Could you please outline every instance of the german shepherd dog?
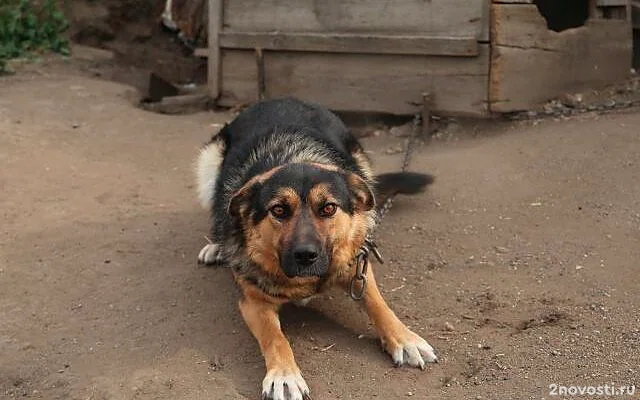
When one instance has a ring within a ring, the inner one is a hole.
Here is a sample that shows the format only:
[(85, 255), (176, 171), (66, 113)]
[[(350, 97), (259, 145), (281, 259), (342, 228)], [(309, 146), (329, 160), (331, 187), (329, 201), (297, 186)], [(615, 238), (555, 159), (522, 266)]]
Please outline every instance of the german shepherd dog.
[[(281, 329), (278, 314), (281, 305), (290, 302), (302, 302), (334, 285), (339, 285), (348, 290), (356, 269), (356, 257), (375, 221), (377, 197), (399, 193), (412, 194), (420, 191), (434, 179), (429, 175), (410, 173), (384, 174), (374, 177), (367, 157), (360, 144), (336, 115), (320, 106), (289, 98), (260, 102), (244, 110), (201, 150), (197, 164), (197, 183), (200, 202), (212, 215), (212, 241), (199, 252), (198, 261), (204, 264), (223, 264), (229, 266), (243, 295), (239, 305), (242, 316), (259, 345), (265, 360), (267, 372), (262, 385), (262, 398), (277, 400), (309, 398), (309, 389), (297, 365), (291, 348)], [(404, 325), (387, 305), (377, 287), (373, 271), (369, 266), (367, 270), (362, 303), (380, 338), (383, 346), (396, 364), (424, 368), (425, 363), (438, 361), (433, 348), (423, 339)]]

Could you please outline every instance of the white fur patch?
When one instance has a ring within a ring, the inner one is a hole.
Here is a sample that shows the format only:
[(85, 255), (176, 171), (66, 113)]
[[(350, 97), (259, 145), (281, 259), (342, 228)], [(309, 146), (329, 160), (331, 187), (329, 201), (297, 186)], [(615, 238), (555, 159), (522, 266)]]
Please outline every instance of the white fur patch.
[(204, 246), (199, 253), (198, 258), (198, 262), (201, 264), (211, 265), (220, 262), (220, 246), (217, 244), (211, 243)]
[(203, 208), (208, 210), (212, 207), (216, 183), (222, 161), (222, 149), (220, 144), (215, 142), (209, 144), (201, 150), (197, 160), (196, 170), (197, 186), (197, 192), (199, 201)]
[(309, 397), (309, 388), (296, 366), (295, 369), (291, 369), (275, 368), (268, 371), (263, 381), (262, 399), (274, 400), (302, 400)]
[(432, 346), (418, 335), (407, 329), (398, 336), (393, 338), (393, 341), (386, 342), (382, 340), (383, 347), (391, 356), (396, 365), (400, 365), (407, 364), (413, 367), (417, 367), (424, 369), (426, 363), (438, 362), (438, 359)]

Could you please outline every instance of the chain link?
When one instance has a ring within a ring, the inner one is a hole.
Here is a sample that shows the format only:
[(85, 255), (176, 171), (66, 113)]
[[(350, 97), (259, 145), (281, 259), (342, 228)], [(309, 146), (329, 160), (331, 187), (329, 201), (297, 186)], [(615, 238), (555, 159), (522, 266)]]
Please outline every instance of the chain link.
[[(418, 137), (420, 128), (422, 122), (421, 113), (416, 113), (412, 121), (412, 130), (411, 135), (408, 140), (407, 140), (400, 172), (406, 172), (409, 166), (413, 152), (415, 148), (415, 143)], [(396, 194), (391, 194), (385, 201), (376, 215), (376, 225), (381, 222), (391, 208)]]
[[(356, 271), (350, 282), (349, 292), (351, 297), (355, 300), (360, 300), (364, 297), (367, 281), (367, 272), (369, 252), (373, 253), (379, 263), (383, 263), (382, 257), (373, 238), (373, 230), (382, 220), (391, 208), (395, 194), (391, 194), (385, 201), (376, 215), (375, 219), (376, 224), (372, 230), (367, 236), (364, 243), (355, 259), (355, 263)], [(417, 113), (414, 117), (412, 123), (412, 131), (411, 135), (407, 141), (401, 168), (401, 172), (406, 172), (409, 166), (421, 125), (421, 114)], [(359, 281), (359, 289), (357, 284)]]

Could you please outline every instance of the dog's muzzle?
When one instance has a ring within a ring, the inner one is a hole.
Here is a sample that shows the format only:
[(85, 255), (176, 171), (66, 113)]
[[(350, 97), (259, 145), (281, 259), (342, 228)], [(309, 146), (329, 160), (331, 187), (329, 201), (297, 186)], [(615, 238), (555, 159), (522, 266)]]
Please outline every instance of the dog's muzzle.
[(286, 275), (291, 278), (296, 276), (303, 277), (317, 276), (320, 277), (325, 276), (328, 272), (329, 261), (325, 251), (319, 244), (307, 242), (295, 245), (284, 258), (282, 268)]

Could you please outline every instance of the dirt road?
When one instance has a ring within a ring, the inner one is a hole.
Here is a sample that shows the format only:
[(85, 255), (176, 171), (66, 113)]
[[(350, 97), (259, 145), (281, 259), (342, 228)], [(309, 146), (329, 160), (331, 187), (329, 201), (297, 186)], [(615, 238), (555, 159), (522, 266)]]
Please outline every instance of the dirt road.
[[(569, 120), (495, 125), (498, 132), (420, 146), (411, 167), (436, 174), (437, 182), (425, 195), (398, 200), (377, 234), (387, 263), (376, 268), (385, 295), (400, 317), (438, 349), (443, 361), (423, 371), (394, 367), (381, 351), (364, 314), (340, 291), (313, 301), (310, 309), (287, 309), (282, 322), (315, 399), (389, 399), (411, 397), (419, 399), (551, 399), (549, 385), (640, 385), (640, 273), (640, 111), (603, 116), (589, 114)], [(258, 348), (244, 325), (236, 307), (238, 296), (227, 269), (196, 268), (195, 260), (208, 228), (207, 214), (197, 207), (190, 166), (198, 148), (213, 130), (211, 124), (226, 120), (229, 115), (208, 113), (185, 116), (163, 116), (136, 109), (123, 97), (127, 87), (61, 71), (0, 78), (0, 398), (25, 398), (91, 400), (124, 399), (257, 399), (264, 368)], [(385, 135), (365, 140), (379, 170), (395, 170), (400, 156), (386, 151), (402, 144), (401, 139)]]

